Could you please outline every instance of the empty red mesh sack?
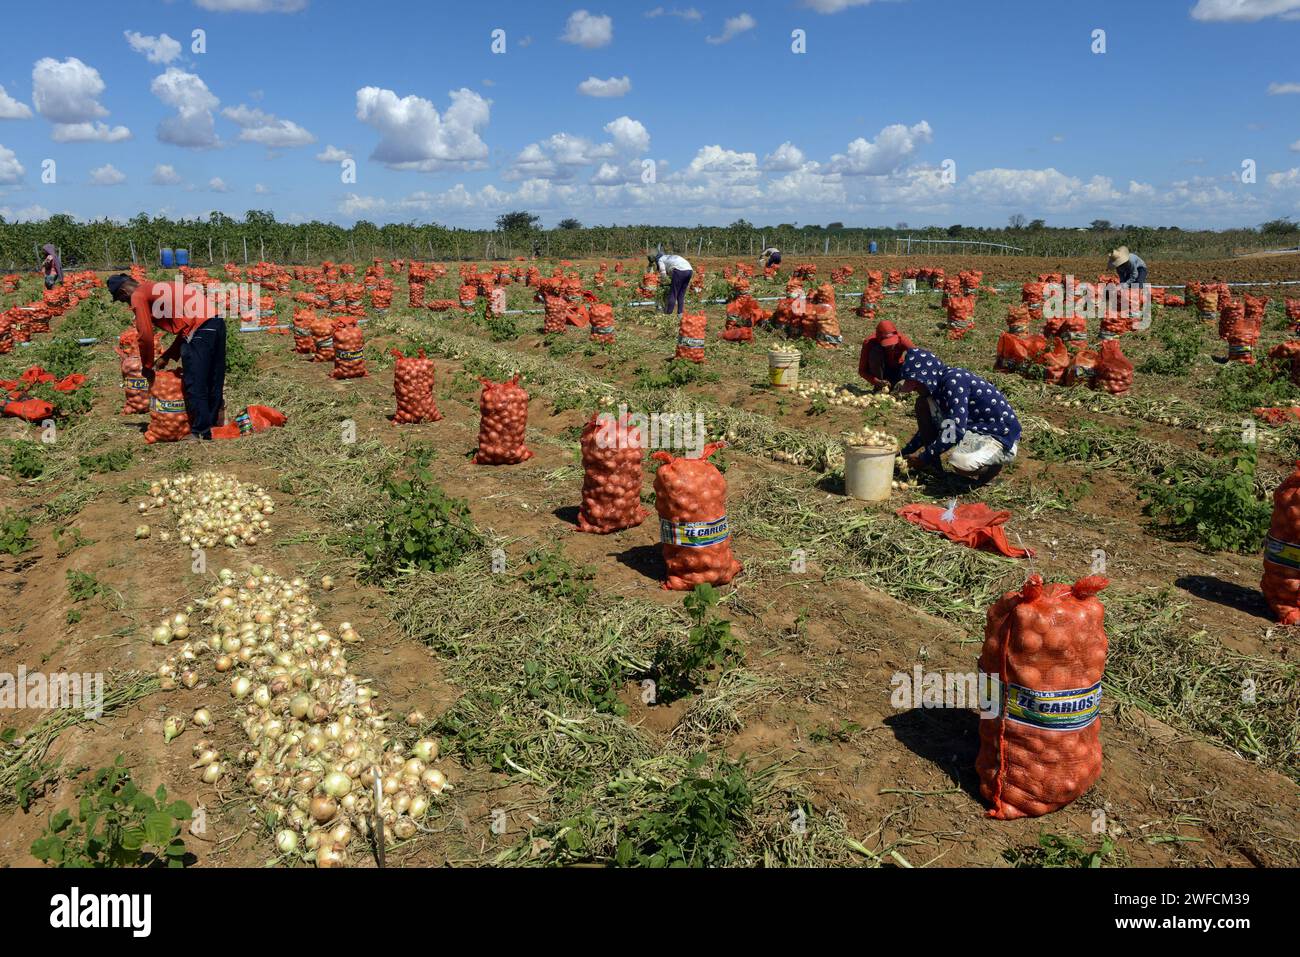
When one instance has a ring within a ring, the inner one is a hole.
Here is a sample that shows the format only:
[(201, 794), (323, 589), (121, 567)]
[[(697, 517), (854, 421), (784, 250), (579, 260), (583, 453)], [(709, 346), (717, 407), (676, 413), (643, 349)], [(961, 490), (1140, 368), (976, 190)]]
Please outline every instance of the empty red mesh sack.
[(335, 322), (333, 336), (334, 345), (333, 352), (334, 368), (331, 374), (334, 379), (350, 379), (363, 377), (367, 375), (364, 353), (364, 336), (356, 322), (352, 320)]
[(612, 305), (603, 303), (591, 304), (589, 312), (590, 316), (590, 340), (606, 344), (611, 344), (615, 342), (614, 310)]
[(186, 437), (191, 431), (185, 403), (181, 372), (160, 369), (155, 374), (154, 382), (150, 390), (148, 406), (150, 421), (143, 438), (149, 443), (177, 441)]
[(534, 453), (525, 444), (529, 394), (518, 384), (520, 376), (516, 375), (513, 379), (498, 383), (480, 377), (483, 387), (480, 397), (481, 417), (478, 448), (474, 463), (487, 465), (516, 464), (533, 457)]
[(700, 458), (675, 458), (669, 453), (657, 450), (652, 457), (663, 463), (656, 473), (654, 487), (656, 498), (655, 505), (660, 521), (660, 534), (668, 575), (661, 587), (668, 590), (690, 590), (699, 584), (725, 585), (743, 570), (732, 554), (726, 507), (726, 482), (720, 471), (707, 459), (717, 450), (725, 447), (725, 442), (705, 445)]
[(394, 389), (397, 408), (392, 420), (397, 424), (410, 424), (439, 421), (442, 417), (433, 395), (435, 373), (434, 362), (426, 357), (424, 350), (420, 350), (417, 356), (406, 357), (398, 349), (391, 352), (396, 358), (394, 369)]
[(981, 718), (979, 731), (981, 744), (976, 764), (983, 797), (992, 805), (987, 816), (1003, 820), (1040, 816), (1060, 809), (1083, 795), (1095, 782), (1103, 769), (1100, 730), (1101, 689), (1108, 644), (1104, 628), (1104, 606), (1096, 596), (1109, 582), (1101, 576), (1084, 577), (1072, 586), (1061, 583), (1046, 584), (1035, 573), (1018, 592), (1005, 593), (987, 612), (984, 642), (978, 665), (980, 672), (998, 679), (998, 714)]
[(1053, 346), (1034, 357), (1033, 362), (1043, 367), (1045, 381), (1052, 384), (1062, 384), (1070, 364), (1070, 356), (1062, 340), (1056, 337)]
[(1124, 354), (1118, 340), (1109, 340), (1101, 343), (1092, 382), (1094, 388), (1118, 395), (1126, 394), (1133, 386), (1134, 367)]
[(1300, 461), (1296, 469), (1274, 492), (1272, 519), (1265, 543), (1261, 589), (1277, 620), (1284, 625), (1300, 624)]
[(589, 533), (605, 534), (639, 526), (648, 514), (640, 502), (644, 455), (644, 445), (640, 429), (630, 423), (627, 416), (617, 417), (610, 413), (594, 414), (584, 428), (581, 438), (582, 461), (584, 470), (581, 504), (577, 520), (578, 530)]
[(324, 317), (316, 316), (311, 322), (309, 327), (312, 335), (313, 349), (313, 362), (333, 362), (334, 356), (334, 320)]
[(701, 364), (705, 359), (704, 347), (707, 324), (707, 315), (703, 312), (695, 313), (683, 312), (679, 324), (679, 332), (675, 358), (683, 358)]

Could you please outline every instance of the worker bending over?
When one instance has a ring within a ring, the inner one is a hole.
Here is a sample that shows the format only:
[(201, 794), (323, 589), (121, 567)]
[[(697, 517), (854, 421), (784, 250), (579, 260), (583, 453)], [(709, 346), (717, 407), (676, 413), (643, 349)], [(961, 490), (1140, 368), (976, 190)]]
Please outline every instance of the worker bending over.
[(915, 348), (914, 343), (897, 329), (893, 321), (883, 320), (877, 324), (874, 334), (863, 341), (859, 359), (858, 374), (874, 387), (875, 391), (889, 390), (899, 383), (904, 356), (909, 349)]
[(670, 314), (675, 310), (680, 316), (684, 308), (684, 300), (693, 275), (693, 268), (690, 262), (680, 255), (664, 253), (661, 251), (649, 256), (650, 267), (657, 268), (662, 278), (667, 279), (663, 312)]
[(947, 366), (931, 352), (917, 347), (906, 351), (896, 393), (916, 392), (917, 434), (903, 447), (902, 452), (911, 467), (941, 469), (940, 455), (950, 450), (948, 464), (958, 475), (983, 482), (991, 478), (1017, 455), (1021, 426), (1006, 397), (988, 381), (965, 369)]
[(215, 315), (200, 287), (160, 282), (138, 283), (126, 274), (116, 274), (105, 283), (114, 301), (129, 303), (137, 331), (142, 373), (152, 387), (155, 378), (154, 327), (175, 335), (173, 342), (158, 358), (159, 369), (171, 361), (180, 360), (186, 410), (190, 423), (192, 440), (212, 440), (212, 426), (224, 424), (224, 382), (226, 366), (226, 325), (224, 319)]
[(1148, 271), (1146, 263), (1138, 256), (1130, 252), (1127, 246), (1121, 245), (1110, 253), (1108, 260), (1109, 266), (1115, 270), (1122, 284), (1145, 285), (1148, 280)]

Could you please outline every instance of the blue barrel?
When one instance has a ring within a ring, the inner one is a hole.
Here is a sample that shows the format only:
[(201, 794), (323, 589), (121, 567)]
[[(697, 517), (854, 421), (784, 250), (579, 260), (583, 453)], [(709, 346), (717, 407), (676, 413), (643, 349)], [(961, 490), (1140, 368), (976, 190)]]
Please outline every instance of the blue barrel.
[(870, 254), (877, 254), (878, 246), (876, 241), (870, 241), (868, 249)]
[(188, 266), (188, 250), (179, 248), (175, 250), (175, 262), (177, 266)]
[(160, 255), (162, 268), (171, 268), (175, 265), (174, 258), (173, 249), (169, 248), (163, 248)]

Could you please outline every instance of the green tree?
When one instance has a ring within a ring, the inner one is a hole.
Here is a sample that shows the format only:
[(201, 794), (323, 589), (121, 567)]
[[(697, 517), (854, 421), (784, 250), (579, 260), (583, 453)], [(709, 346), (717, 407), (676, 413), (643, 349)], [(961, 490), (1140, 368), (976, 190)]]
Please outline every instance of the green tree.
[(575, 218), (564, 218), (557, 224), (557, 228), (561, 230), (577, 230), (582, 228), (581, 222)]
[(496, 229), (506, 232), (528, 232), (540, 227), (540, 217), (525, 211), (512, 211), (501, 215), (496, 220)]

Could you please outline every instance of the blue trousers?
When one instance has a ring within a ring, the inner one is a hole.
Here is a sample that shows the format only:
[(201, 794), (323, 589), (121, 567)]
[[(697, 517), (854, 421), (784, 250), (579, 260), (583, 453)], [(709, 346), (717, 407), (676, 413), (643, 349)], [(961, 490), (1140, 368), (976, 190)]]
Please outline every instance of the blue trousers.
[(693, 276), (693, 271), (675, 269), (671, 272), (669, 285), (665, 294), (664, 313), (669, 314), (675, 311), (680, 315), (684, 307), (684, 298)]
[(215, 425), (224, 403), (224, 382), (226, 363), (226, 327), (224, 319), (218, 317), (208, 320), (197, 329), (181, 349), (182, 375), (186, 406), (192, 433), (202, 439), (212, 439), (211, 429)]

